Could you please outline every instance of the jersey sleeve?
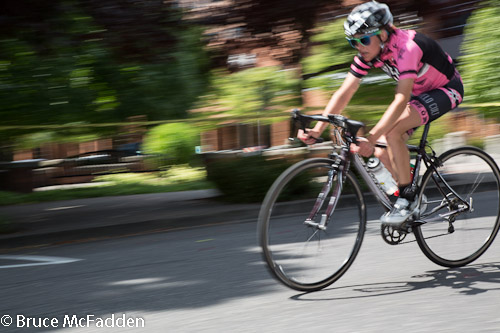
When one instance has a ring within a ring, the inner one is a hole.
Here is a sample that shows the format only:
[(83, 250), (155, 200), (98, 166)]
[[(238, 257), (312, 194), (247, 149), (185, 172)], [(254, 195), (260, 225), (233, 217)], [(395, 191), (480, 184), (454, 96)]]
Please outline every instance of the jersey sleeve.
[(400, 80), (410, 78), (416, 79), (418, 75), (419, 65), (422, 59), (423, 53), (419, 46), (413, 41), (409, 41), (399, 52), (398, 59), (398, 65), (400, 73), (399, 78)]
[(356, 55), (351, 65), (350, 70), (349, 72), (358, 78), (362, 78), (368, 74), (368, 70), (372, 67), (370, 65), (357, 55)]

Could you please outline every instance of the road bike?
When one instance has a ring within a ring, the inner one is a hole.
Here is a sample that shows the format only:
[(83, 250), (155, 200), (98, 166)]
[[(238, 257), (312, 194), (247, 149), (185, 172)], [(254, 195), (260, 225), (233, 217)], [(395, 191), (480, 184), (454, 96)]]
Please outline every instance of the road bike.
[[(387, 195), (367, 165), (364, 158), (350, 151), (350, 145), (357, 142), (356, 135), (365, 124), (340, 115), (314, 116), (301, 114), (297, 109), (292, 114), (293, 134), (299, 127), (304, 130), (316, 121), (327, 122), (332, 125), (332, 135), (335, 143), (328, 158), (309, 158), (292, 165), (279, 176), (268, 191), (260, 210), (258, 220), (258, 238), (264, 259), (273, 276), (288, 287), (302, 291), (314, 291), (322, 289), (337, 281), (351, 266), (360, 250), (367, 224), (367, 205), (372, 197), (366, 196), (370, 191), (385, 210), (389, 211), (397, 198)], [(414, 161), (414, 174), (411, 185), (417, 196), (418, 211), (400, 226), (381, 224), (381, 235), (388, 244), (395, 245), (408, 243), (407, 235), (413, 234), (422, 252), (433, 262), (444, 267), (458, 267), (471, 263), (482, 255), (492, 243), (500, 227), (500, 171), (494, 159), (480, 148), (465, 146), (451, 149), (438, 156), (427, 141), (430, 126), (430, 122), (424, 126), (419, 145), (407, 145)], [(383, 143), (376, 147), (387, 148)]]

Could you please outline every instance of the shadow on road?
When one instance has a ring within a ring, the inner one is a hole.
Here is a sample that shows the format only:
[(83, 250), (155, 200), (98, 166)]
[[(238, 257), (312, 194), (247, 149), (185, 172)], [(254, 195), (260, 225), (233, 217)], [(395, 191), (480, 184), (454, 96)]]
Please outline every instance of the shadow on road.
[[(330, 301), (385, 296), (416, 291), (424, 289), (443, 288), (450, 288), (456, 290), (457, 293), (463, 295), (474, 295), (500, 289), (500, 263), (484, 263), (460, 268), (436, 270), (430, 271), (421, 275), (413, 276), (411, 281), (405, 282), (389, 282), (354, 285), (326, 289), (312, 293), (302, 293), (291, 297), (291, 299), (299, 301)], [(494, 284), (499, 284), (495, 287), (489, 286), (485, 287), (483, 283)]]
[[(256, 297), (285, 288), (270, 277), (260, 255), (260, 251), (255, 241), (255, 223), (245, 223), (192, 229), (188, 232), (164, 233), (62, 246), (29, 251), (31, 255), (64, 256), (82, 260), (64, 265), (52, 265), (3, 269), (0, 313), (20, 313), (33, 318), (56, 317), (62, 322), (64, 314), (83, 316), (90, 314), (99, 317), (125, 313), (131, 316), (147, 313), (157, 314), (165, 311), (165, 321), (183, 320), (182, 310), (202, 309), (200, 315), (209, 313), (207, 308), (218, 305), (227, 306), (226, 311), (247, 311), (223, 304), (235, 299)], [(404, 281), (364, 284), (334, 287), (319, 292), (297, 294), (291, 298), (297, 301), (329, 301), (384, 296), (434, 288), (451, 288), (459, 294), (473, 295), (500, 288), (500, 262), (467, 266), (463, 268), (434, 270)], [(38, 332), (37, 328), (18, 329), (23, 332)]]

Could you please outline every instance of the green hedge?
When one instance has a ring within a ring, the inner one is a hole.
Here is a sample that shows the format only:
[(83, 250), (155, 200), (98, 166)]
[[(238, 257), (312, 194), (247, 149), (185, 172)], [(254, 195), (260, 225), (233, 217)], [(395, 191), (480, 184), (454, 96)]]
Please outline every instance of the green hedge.
[(143, 147), (144, 153), (150, 155), (158, 157), (152, 158), (148, 162), (155, 162), (159, 167), (173, 165), (190, 163), (195, 155), (195, 146), (199, 145), (199, 131), (196, 127), (186, 123), (179, 122), (160, 125), (155, 127), (148, 132), (144, 140)]
[(209, 161), (207, 166), (208, 180), (214, 183), (219, 190), (223, 193), (225, 200), (232, 202), (261, 202), (271, 185), (282, 172), (293, 163), (282, 159), (268, 160), (264, 157), (255, 155), (246, 157), (242, 156), (226, 158), (222, 158)]

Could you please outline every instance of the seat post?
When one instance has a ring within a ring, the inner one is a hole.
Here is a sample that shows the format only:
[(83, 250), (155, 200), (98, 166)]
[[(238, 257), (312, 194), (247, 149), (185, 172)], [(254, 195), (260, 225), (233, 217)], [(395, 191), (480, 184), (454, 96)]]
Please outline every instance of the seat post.
[(428, 134), (430, 127), (430, 123), (429, 121), (426, 125), (425, 123), (425, 127), (424, 127), (422, 136), (420, 140), (419, 147), (420, 149), (424, 149), (426, 145), (427, 141)]

